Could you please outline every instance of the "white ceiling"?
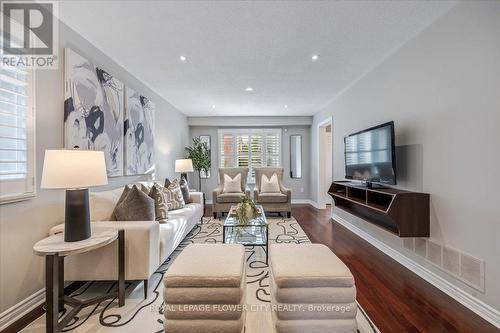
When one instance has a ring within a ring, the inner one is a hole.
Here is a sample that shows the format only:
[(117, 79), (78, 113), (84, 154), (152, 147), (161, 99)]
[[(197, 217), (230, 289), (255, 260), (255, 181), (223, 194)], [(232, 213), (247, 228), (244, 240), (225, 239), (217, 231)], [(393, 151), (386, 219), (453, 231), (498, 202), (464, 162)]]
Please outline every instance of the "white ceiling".
[[(60, 3), (59, 11), (61, 19), (180, 110), (190, 116), (287, 115), (312, 115), (325, 106), (337, 95), (383, 60), (388, 55), (449, 10), (456, 3), (447, 1), (328, 1), (303, 2), (225, 1), (184, 2), (162, 1), (65, 1)], [(311, 56), (320, 53), (318, 62), (311, 62)], [(245, 92), (245, 87), (254, 87), (253, 93)], [(180, 54), (188, 58), (186, 62), (179, 61)]]

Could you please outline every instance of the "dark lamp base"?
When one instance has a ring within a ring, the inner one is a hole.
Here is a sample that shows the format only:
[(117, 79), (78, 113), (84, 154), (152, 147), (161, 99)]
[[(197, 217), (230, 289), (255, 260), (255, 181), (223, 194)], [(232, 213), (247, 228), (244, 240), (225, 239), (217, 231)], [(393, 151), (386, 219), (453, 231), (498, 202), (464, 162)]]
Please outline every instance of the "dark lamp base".
[(88, 189), (77, 189), (75, 190), (66, 190), (65, 215), (65, 223), (64, 240), (67, 242), (72, 242), (84, 240), (90, 238), (91, 234), (90, 220), (89, 197)]

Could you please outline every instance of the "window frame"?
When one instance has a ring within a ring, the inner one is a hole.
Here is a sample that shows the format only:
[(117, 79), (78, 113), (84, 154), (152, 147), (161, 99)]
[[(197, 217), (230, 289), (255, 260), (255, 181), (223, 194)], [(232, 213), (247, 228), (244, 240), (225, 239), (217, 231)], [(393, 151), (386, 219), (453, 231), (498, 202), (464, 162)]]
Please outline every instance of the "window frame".
[[(27, 69), (26, 71), (28, 76), (27, 83), (27, 94), (28, 98), (26, 118), (26, 177), (22, 179), (8, 179), (0, 180), (0, 186), (4, 189), (8, 186), (12, 188), (12, 190), (0, 191), (0, 205), (26, 200), (36, 197), (37, 193), (36, 172), (36, 114), (35, 110), (36, 102), (35, 84), (36, 76), (36, 71), (33, 69)], [(20, 189), (24, 188), (24, 190), (15, 190), (18, 188)]]
[[(283, 136), (281, 128), (223, 128), (218, 130), (218, 159), (219, 167), (227, 167), (222, 165), (222, 158), (225, 154), (221, 152), (222, 139), (224, 135), (233, 135), (233, 149), (232, 153), (233, 167), (237, 167), (238, 159), (238, 141), (237, 137), (240, 135), (249, 135), (249, 145), (251, 145), (251, 139), (252, 135), (262, 135), (262, 161), (267, 165), (268, 158), (267, 139), (267, 135), (278, 135), (279, 148), (278, 161), (278, 167), (282, 167), (283, 144), (282, 140)], [(253, 168), (251, 164), (252, 158), (252, 150), (249, 146), (248, 156), (249, 166), (249, 171), (247, 180), (247, 184), (254, 185), (256, 182), (255, 177), (252, 177), (252, 170)], [(275, 167), (274, 165), (269, 167)]]

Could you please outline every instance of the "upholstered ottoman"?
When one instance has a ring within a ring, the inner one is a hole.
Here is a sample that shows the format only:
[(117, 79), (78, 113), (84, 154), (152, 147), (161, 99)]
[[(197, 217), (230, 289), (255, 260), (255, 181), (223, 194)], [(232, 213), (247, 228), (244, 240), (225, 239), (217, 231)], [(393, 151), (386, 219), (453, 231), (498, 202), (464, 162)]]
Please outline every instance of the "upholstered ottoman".
[(319, 244), (272, 244), (269, 249), (271, 301), (273, 308), (273, 322), (276, 332), (281, 333), (308, 332), (321, 333), (325, 332), (354, 333), (357, 329), (356, 318), (357, 306), (355, 301), (356, 295), (356, 290), (353, 276), (345, 264), (326, 246)]
[(245, 251), (243, 245), (231, 244), (191, 244), (184, 249), (180, 255), (176, 258), (164, 276), (165, 326), (165, 332), (170, 333), (240, 333), (244, 330), (245, 315), (244, 310), (245, 292)]

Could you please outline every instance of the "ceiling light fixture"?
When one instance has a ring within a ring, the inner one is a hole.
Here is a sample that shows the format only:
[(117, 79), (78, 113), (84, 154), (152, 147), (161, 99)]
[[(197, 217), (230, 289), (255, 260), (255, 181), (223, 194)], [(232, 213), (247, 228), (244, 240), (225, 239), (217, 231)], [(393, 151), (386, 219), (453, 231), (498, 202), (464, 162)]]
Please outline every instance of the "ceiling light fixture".
[(288, 107), (287, 103), (286, 105), (285, 103), (284, 108), (287, 109)]
[(313, 54), (311, 58), (312, 61), (315, 62), (318, 60), (319, 60), (320, 55), (318, 54)]
[(244, 90), (247, 92), (252, 92), (254, 89), (252, 87), (248, 87)]
[(214, 109), (217, 107), (214, 105), (211, 106), (213, 110)]
[(183, 62), (187, 61), (187, 57), (182, 55), (179, 57), (179, 60)]

